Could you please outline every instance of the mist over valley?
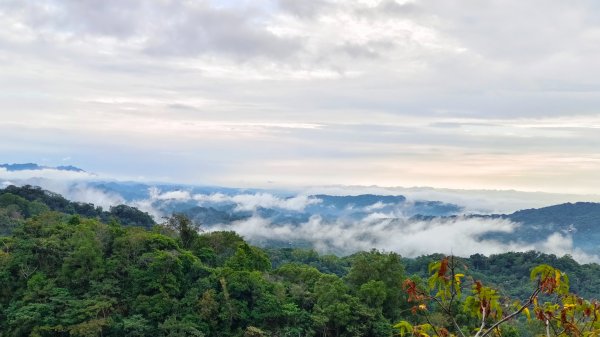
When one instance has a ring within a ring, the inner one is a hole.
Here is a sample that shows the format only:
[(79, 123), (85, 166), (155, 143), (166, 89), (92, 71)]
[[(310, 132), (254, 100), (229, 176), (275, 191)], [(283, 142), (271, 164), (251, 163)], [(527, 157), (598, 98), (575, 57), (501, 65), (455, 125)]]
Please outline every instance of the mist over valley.
[[(521, 252), (533, 250), (560, 256), (567, 254), (581, 262), (600, 262), (600, 249), (596, 243), (600, 238), (600, 204), (592, 202), (572, 202), (536, 208), (525, 208), (562, 199), (566, 201), (582, 196), (506, 191), (468, 191), (425, 188), (399, 188), (334, 186), (316, 187), (293, 190), (213, 187), (175, 184), (98, 180), (98, 176), (79, 169), (72, 169), (22, 166), (19, 170), (7, 170), (0, 175), (2, 185), (37, 185), (73, 200), (109, 208), (123, 203), (149, 213), (158, 224), (173, 213), (183, 213), (200, 226), (203, 231), (234, 231), (252, 243), (262, 247), (312, 248), (322, 253), (330, 253), (342, 256), (372, 249), (395, 252), (407, 257), (438, 253), (466, 256), (479, 253), (487, 255), (512, 251)], [(496, 212), (490, 205), (504, 205), (506, 213)], [(423, 197), (437, 197), (443, 200), (427, 199)]]

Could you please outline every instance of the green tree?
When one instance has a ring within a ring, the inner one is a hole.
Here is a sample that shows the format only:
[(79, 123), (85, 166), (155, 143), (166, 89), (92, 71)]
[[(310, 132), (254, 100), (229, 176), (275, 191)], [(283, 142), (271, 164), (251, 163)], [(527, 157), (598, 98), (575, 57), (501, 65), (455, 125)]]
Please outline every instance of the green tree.
[(263, 251), (256, 247), (252, 247), (245, 243), (241, 243), (238, 247), (234, 255), (226, 261), (225, 266), (234, 269), (238, 270), (261, 271), (269, 271), (271, 268), (271, 263), (267, 255)]
[[(403, 311), (407, 309), (406, 301), (406, 297), (402, 290), (402, 284), (405, 278), (404, 271), (400, 256), (395, 253), (384, 253), (374, 250), (373, 251), (358, 253), (352, 259), (351, 268), (345, 279), (354, 291), (360, 294), (362, 289), (363, 296), (367, 296), (368, 288), (371, 292), (376, 291), (379, 296), (384, 296), (380, 306), (384, 316), (391, 320), (396, 320), (402, 317)], [(379, 301), (375, 298), (371, 298), (374, 304)], [(377, 291), (373, 287), (379, 287)], [(367, 287), (363, 285), (370, 283)]]

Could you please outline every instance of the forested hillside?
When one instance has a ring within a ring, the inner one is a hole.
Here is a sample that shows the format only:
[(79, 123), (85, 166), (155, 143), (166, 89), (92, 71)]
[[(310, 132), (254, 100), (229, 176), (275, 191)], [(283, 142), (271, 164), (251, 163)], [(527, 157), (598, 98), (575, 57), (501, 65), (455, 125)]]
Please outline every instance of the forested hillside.
[[(0, 192), (0, 211), (4, 232), (0, 242), (0, 336), (390, 336), (394, 333), (393, 324), (401, 320), (422, 321), (424, 316), (412, 310), (402, 285), (408, 276), (425, 279), (429, 263), (442, 257), (434, 255), (413, 259), (404, 259), (394, 253), (371, 251), (344, 257), (318, 254), (312, 250), (292, 249), (261, 249), (250, 245), (234, 232), (199, 233), (197, 225), (183, 216), (175, 215), (163, 224), (149, 228), (122, 225), (116, 213), (111, 216), (91, 205), (85, 207), (35, 188), (28, 187), (24, 189), (9, 188)], [(488, 257), (477, 255), (457, 260), (460, 267), (474, 277), (500, 289), (500, 294), (521, 298), (528, 296), (532, 289), (528, 276), (532, 266), (542, 263), (552, 264), (571, 275), (572, 290), (586, 297), (596, 297), (600, 289), (600, 267), (596, 265), (579, 265), (570, 258), (529, 252), (504, 254)], [(532, 335), (540, 326), (519, 321), (514, 321), (505, 331), (505, 335)], [(431, 307), (436, 324), (444, 324), (443, 316)], [(461, 323), (469, 327), (473, 322), (461, 315)]]
[(13, 226), (19, 223), (24, 219), (50, 211), (54, 211), (74, 215), (78, 215), (90, 218), (95, 218), (105, 223), (115, 221), (125, 226), (138, 226), (148, 228), (152, 227), (155, 223), (151, 216), (133, 207), (125, 205), (119, 205), (111, 207), (109, 211), (105, 211), (100, 207), (89, 203), (73, 202), (66, 199), (60, 195), (37, 187), (28, 185), (20, 187), (12, 185), (0, 190), (0, 234), (9, 232)]
[(273, 270), (269, 258), (262, 250), (248, 245), (233, 232), (220, 232), (198, 235), (184, 220), (172, 228), (160, 227), (150, 230), (138, 227), (123, 227), (115, 223), (105, 224), (95, 220), (51, 212), (38, 215), (19, 224), (9, 236), (0, 239), (0, 305), (0, 329), (2, 336), (258, 336), (266, 335), (373, 336), (391, 336), (391, 323), (402, 317), (406, 304), (401, 288), (404, 272), (398, 255), (367, 252), (350, 267), (344, 280), (334, 274), (321, 273), (312, 266), (297, 263), (285, 264)]

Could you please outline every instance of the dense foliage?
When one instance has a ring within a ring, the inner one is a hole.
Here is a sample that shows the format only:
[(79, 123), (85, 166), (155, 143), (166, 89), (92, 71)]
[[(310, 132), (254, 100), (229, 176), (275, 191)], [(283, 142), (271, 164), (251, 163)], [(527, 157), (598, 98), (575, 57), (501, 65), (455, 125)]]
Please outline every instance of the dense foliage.
[[(569, 275), (571, 291), (585, 298), (597, 298), (600, 292), (600, 265), (594, 263), (581, 265), (568, 255), (561, 257), (551, 254), (545, 254), (533, 251), (527, 252), (511, 252), (487, 256), (479, 254), (472, 255), (468, 258), (455, 257), (456, 261), (470, 276), (491, 286), (498, 290), (502, 296), (513, 298), (525, 298), (530, 294), (533, 288), (529, 280), (530, 271), (537, 266), (543, 264), (554, 266)], [(408, 275), (417, 275), (423, 278), (428, 277), (428, 267), (431, 262), (439, 261), (444, 256), (437, 254), (410, 259), (402, 259)]]
[[(548, 337), (591, 337), (600, 335), (600, 303), (596, 300), (587, 300), (571, 292), (567, 274), (552, 266), (545, 264), (538, 265), (532, 269), (529, 277), (534, 289), (528, 297), (522, 301), (502, 297), (496, 289), (487, 286), (479, 280), (465, 277), (460, 266), (454, 257), (450, 256), (429, 264), (428, 268), (429, 276), (425, 285), (420, 279), (406, 279), (403, 284), (403, 288), (408, 295), (408, 301), (413, 303), (412, 311), (422, 317), (409, 321), (401, 321), (393, 327), (399, 329), (401, 336), (427, 337), (431, 336), (446, 337), (463, 337), (472, 336), (476, 337), (518, 335), (522, 336), (541, 335)], [(523, 320), (519, 321), (520, 314), (527, 318), (527, 326), (523, 326)], [(446, 320), (439, 320), (439, 315)], [(516, 328), (521, 322), (521, 329)], [(433, 319), (434, 315), (438, 315), (437, 319)]]
[[(163, 224), (148, 228), (121, 225), (116, 215), (106, 219), (97, 208), (70, 202), (59, 196), (30, 187), (5, 189), (0, 195), (0, 337), (22, 336), (391, 336), (399, 331), (391, 327), (399, 321), (422, 322), (426, 318), (440, 327), (450, 324), (436, 306), (428, 308), (428, 317), (409, 300), (410, 293), (405, 292), (408, 276), (418, 286), (430, 274), (429, 266), (444, 257), (436, 255), (404, 260), (396, 254), (376, 251), (364, 252), (345, 257), (318, 254), (312, 250), (287, 248), (264, 250), (250, 245), (234, 232), (200, 233), (196, 224), (184, 216), (174, 215)], [(457, 265), (478, 280), (497, 289), (499, 297), (526, 298), (534, 288), (528, 278), (531, 267), (545, 262), (567, 272), (571, 278), (572, 289), (585, 297), (592, 297), (599, 292), (600, 269), (599, 265), (579, 265), (570, 258), (529, 252), (503, 254), (491, 256), (474, 255), (469, 258), (456, 258)], [(528, 336), (543, 330), (543, 326), (520, 319), (510, 323), (503, 331), (504, 336), (517, 335)], [(457, 311), (457, 321), (468, 330), (477, 325), (477, 320)]]
[(404, 274), (399, 255), (376, 252), (362, 253), (349, 268), (345, 279), (300, 263), (285, 263), (274, 269), (265, 252), (244, 242), (237, 234), (230, 232), (215, 232), (200, 235), (188, 219), (176, 215), (163, 225), (149, 230), (139, 227), (124, 227), (115, 222), (107, 224), (95, 219), (44, 210), (15, 224), (10, 235), (0, 239), (0, 336), (308, 336), (391, 336), (391, 323), (400, 319), (406, 302), (400, 287)]
[(58, 194), (42, 189), (39, 187), (27, 185), (20, 187), (12, 185), (0, 190), (0, 234), (9, 232), (11, 224), (15, 224), (18, 220), (42, 213), (48, 211), (54, 211), (69, 214), (78, 215), (89, 218), (96, 218), (103, 222), (107, 223), (113, 220), (125, 226), (139, 226), (149, 228), (156, 224), (150, 215), (135, 208), (125, 205), (119, 205), (111, 207), (109, 211), (104, 211), (101, 207), (88, 203), (76, 202), (70, 201)]

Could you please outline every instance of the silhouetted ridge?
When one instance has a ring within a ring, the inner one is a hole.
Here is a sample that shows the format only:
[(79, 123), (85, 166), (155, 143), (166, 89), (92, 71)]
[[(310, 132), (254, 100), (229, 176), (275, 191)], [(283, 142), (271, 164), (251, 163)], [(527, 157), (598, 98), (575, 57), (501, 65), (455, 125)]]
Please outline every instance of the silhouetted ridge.
[(0, 168), (4, 168), (8, 171), (15, 172), (15, 171), (36, 170), (52, 169), (62, 171), (81, 172), (85, 172), (83, 169), (70, 165), (53, 167), (49, 166), (45, 166), (39, 165), (35, 163), (15, 163), (13, 164), (0, 164)]

